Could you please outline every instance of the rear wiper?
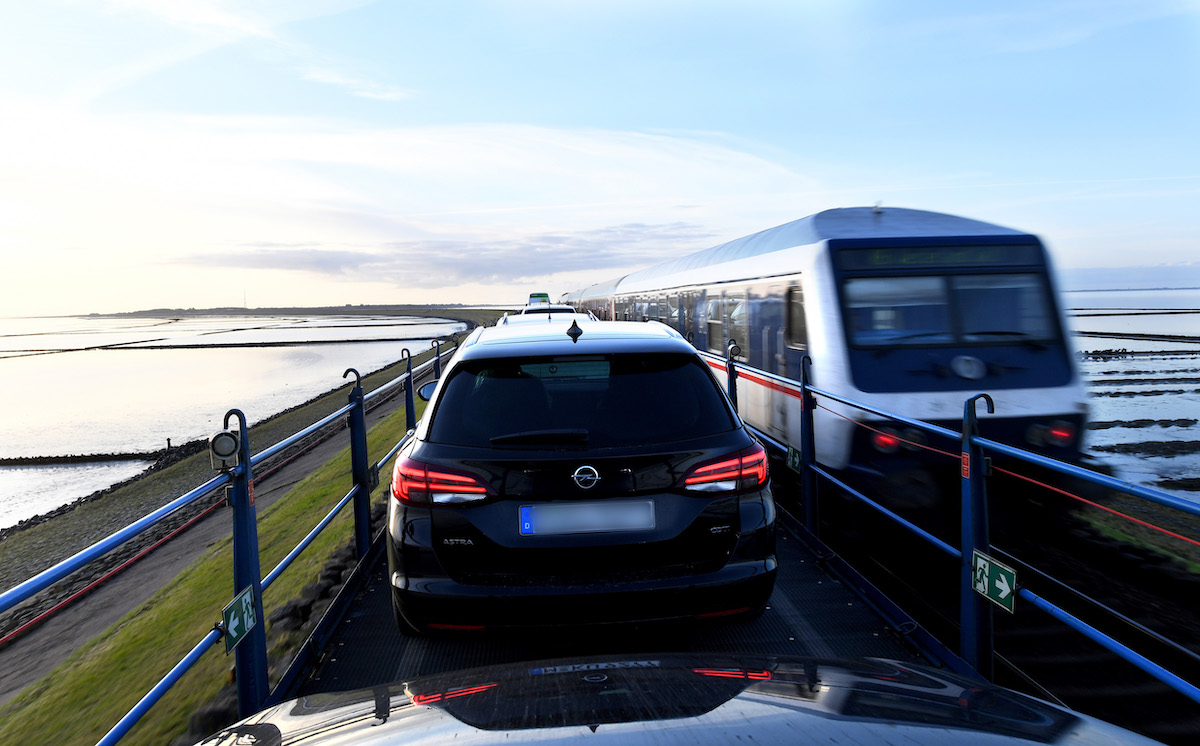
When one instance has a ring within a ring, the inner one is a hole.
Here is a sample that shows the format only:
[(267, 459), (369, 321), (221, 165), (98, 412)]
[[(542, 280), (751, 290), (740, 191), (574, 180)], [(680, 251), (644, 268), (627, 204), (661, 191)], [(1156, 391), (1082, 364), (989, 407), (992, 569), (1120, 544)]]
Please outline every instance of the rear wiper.
[(885, 343), (890, 343), (900, 341), (904, 341), (923, 337), (936, 336), (948, 336), (950, 332), (943, 330), (936, 331), (930, 331), (914, 332), (891, 338), (886, 340)]
[(549, 429), (518, 432), (497, 436), (490, 438), (490, 442), (495, 445), (514, 444), (587, 444), (589, 437), (589, 432), (585, 429)]

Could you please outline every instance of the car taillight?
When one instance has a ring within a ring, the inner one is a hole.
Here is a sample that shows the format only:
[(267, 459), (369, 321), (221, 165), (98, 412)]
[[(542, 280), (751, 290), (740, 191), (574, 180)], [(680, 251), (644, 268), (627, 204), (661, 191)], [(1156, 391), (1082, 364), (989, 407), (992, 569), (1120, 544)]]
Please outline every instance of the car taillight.
[(450, 505), (476, 502), (486, 499), (490, 491), (486, 483), (475, 475), (421, 462), (410, 458), (401, 458), (397, 462), (393, 472), (392, 487), (393, 497), (402, 503), (413, 505)]
[(721, 492), (744, 491), (756, 489), (767, 483), (769, 474), (766, 451), (757, 443), (748, 448), (695, 466), (686, 473), (680, 483), (685, 490), (704, 492)]

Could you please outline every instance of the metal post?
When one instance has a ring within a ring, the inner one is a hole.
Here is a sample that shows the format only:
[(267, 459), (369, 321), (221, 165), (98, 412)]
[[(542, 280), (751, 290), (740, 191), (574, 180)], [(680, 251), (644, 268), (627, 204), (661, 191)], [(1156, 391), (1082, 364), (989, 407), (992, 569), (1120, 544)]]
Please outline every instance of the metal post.
[(805, 526), (813, 536), (817, 536), (818, 526), (817, 482), (814, 468), (815, 460), (815, 434), (814, 423), (815, 399), (810, 390), (810, 369), (812, 361), (806, 354), (801, 360), (801, 489)]
[(352, 476), (355, 486), (354, 506), (353, 511), (355, 519), (355, 543), (358, 560), (362, 560), (367, 554), (370, 548), (370, 495), (378, 481), (378, 476), (370, 467), (368, 458), (367, 435), (365, 416), (364, 396), (360, 374), (352, 368), (345, 371), (343, 378), (352, 373), (356, 376), (356, 383), (349, 396), (349, 402), (353, 406), (348, 415), (351, 445)]
[(251, 456), (246, 419), (241, 411), (234, 409), (226, 413), (224, 427), (228, 430), (231, 417), (237, 417), (239, 424), (239, 463), (231, 471), (232, 478), (231, 499), (233, 511), (233, 567), (235, 596), (250, 587), (257, 622), (234, 649), (239, 713), (240, 717), (248, 717), (260, 710), (269, 692), (265, 631), (265, 618), (262, 601), (261, 574), (252, 481)]
[(434, 367), (434, 375), (435, 379), (440, 379), (441, 375), (440, 368), (440, 349), (441, 339), (433, 339), (430, 345), (435, 348)]
[(737, 377), (737, 371), (734, 362), (735, 353), (738, 349), (737, 345), (730, 341), (727, 346), (726, 369), (727, 367), (727, 384), (728, 396), (736, 412), (738, 408), (738, 400), (736, 383)]
[(415, 428), (416, 422), (413, 381), (412, 368), (412, 357), (408, 348), (402, 349), (402, 360), (407, 360), (407, 372), (404, 385), (405, 393), (406, 429), (411, 430)]
[(975, 404), (980, 398), (986, 401), (988, 413), (994, 413), (994, 404), (990, 396), (982, 393), (966, 401), (964, 407), (961, 454), (961, 506), (960, 625), (960, 651), (963, 659), (989, 682), (993, 677), (993, 621), (991, 603), (973, 588), (973, 556), (976, 548), (986, 553), (990, 548), (985, 478), (985, 461), (982, 449), (974, 441), (978, 433)]

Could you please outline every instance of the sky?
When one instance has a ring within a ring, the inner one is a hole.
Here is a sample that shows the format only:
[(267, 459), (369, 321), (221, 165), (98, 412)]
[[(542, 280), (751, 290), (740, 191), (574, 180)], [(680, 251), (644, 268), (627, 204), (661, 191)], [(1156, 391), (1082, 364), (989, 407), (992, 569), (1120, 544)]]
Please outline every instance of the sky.
[(564, 292), (827, 209), (876, 203), (957, 214), (1040, 234), (1069, 287), (1200, 286), (1200, 0), (1011, 0), (1003, 3), (873, 0), (441, 0), (0, 0), (0, 316), (69, 315), (150, 309), (428, 303), (520, 304), (530, 291)]

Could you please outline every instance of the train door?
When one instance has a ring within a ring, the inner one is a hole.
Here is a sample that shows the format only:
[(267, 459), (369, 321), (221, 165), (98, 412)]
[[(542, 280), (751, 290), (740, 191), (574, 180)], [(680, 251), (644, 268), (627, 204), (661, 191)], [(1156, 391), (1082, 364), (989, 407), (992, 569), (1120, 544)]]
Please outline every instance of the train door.
[[(754, 355), (750, 358), (751, 364), (764, 370), (782, 376), (786, 367), (784, 352), (786, 340), (786, 286), (781, 283), (766, 285), (758, 285), (750, 288), (750, 328), (754, 338)], [(772, 388), (762, 416), (769, 431), (780, 438), (786, 435), (789, 393)]]
[(808, 343), (803, 291), (800, 286), (794, 285), (788, 288), (786, 298), (786, 313), (787, 325), (785, 338), (786, 351), (780, 363), (781, 368), (779, 374), (797, 380), (802, 376), (800, 366), (803, 355), (807, 353)]

